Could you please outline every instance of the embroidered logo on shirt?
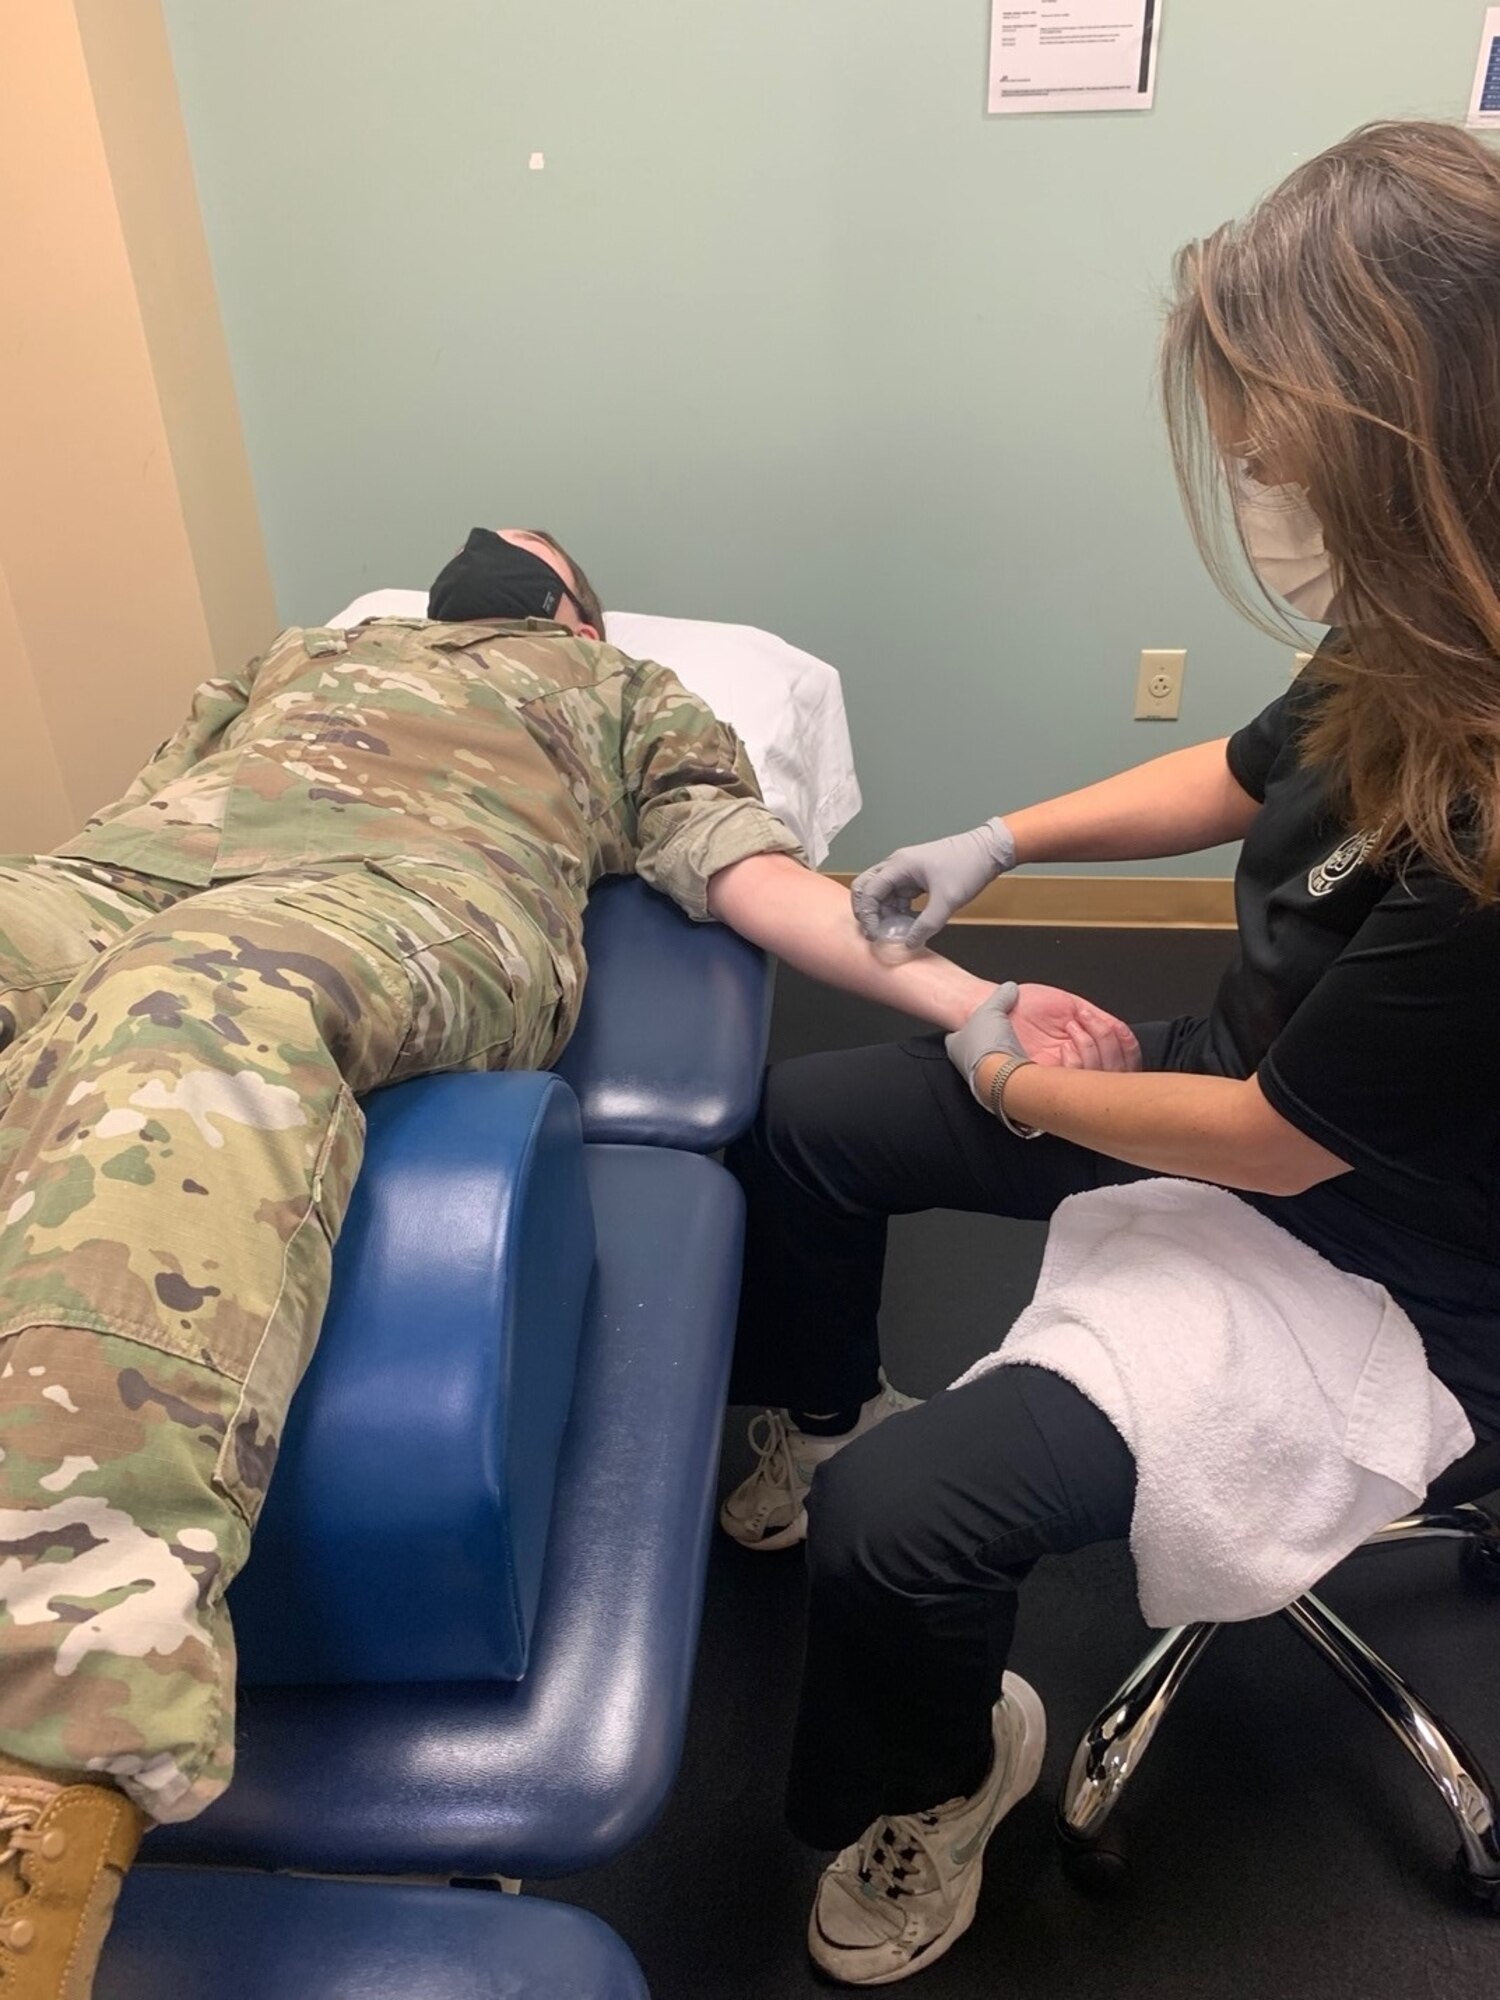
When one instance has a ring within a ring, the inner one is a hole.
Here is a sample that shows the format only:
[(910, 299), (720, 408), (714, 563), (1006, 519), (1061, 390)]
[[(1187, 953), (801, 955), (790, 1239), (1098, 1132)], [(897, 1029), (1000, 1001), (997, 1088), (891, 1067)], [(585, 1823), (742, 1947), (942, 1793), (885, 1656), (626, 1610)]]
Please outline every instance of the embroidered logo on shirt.
[(1372, 833), (1365, 833), (1348, 838), (1324, 861), (1313, 868), (1308, 877), (1308, 890), (1314, 896), (1321, 897), (1329, 894), (1361, 865), (1379, 837)]

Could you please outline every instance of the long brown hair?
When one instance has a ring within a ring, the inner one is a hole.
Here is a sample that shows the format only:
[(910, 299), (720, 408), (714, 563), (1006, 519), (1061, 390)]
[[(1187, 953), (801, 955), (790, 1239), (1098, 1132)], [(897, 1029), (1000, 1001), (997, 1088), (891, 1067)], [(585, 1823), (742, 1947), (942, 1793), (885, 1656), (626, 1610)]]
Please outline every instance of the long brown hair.
[(1163, 353), (1163, 386), (1174, 459), (1194, 534), (1213, 574), (1234, 601), (1264, 625), (1270, 607), (1248, 601), (1230, 557), (1238, 537), (1224, 504), (1224, 412), (1253, 460), (1305, 486), (1333, 562), (1343, 643), (1319, 653), (1304, 755), (1336, 778), (1352, 828), (1372, 835), (1371, 858), (1396, 863), (1420, 853), (1483, 901), (1500, 900), (1500, 162), (1468, 133), (1439, 123), (1371, 124), (1296, 170), (1248, 216), (1180, 252)]

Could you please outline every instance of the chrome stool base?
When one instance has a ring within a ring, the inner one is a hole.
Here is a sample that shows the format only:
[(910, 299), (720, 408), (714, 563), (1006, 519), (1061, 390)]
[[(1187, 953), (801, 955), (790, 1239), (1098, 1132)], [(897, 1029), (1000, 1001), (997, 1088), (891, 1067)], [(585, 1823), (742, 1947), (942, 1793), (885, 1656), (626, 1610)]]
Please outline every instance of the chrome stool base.
[[(1438, 1790), (1459, 1834), (1458, 1874), (1469, 1895), (1489, 1913), (1500, 1916), (1500, 1800), (1480, 1765), (1407, 1683), (1319, 1599), (1309, 1593), (1280, 1613), (1385, 1722)], [(1122, 1848), (1110, 1829), (1111, 1817), (1176, 1697), (1219, 1627), (1202, 1623), (1167, 1632), (1089, 1726), (1077, 1748), (1059, 1801), (1057, 1821), (1066, 1869), (1079, 1886), (1099, 1893), (1117, 1888), (1127, 1872)], [(1462, 1541), (1465, 1576), (1500, 1591), (1500, 1521), (1478, 1506), (1463, 1505), (1446, 1512), (1409, 1517), (1371, 1538), (1370, 1548), (1404, 1541), (1449, 1539)]]

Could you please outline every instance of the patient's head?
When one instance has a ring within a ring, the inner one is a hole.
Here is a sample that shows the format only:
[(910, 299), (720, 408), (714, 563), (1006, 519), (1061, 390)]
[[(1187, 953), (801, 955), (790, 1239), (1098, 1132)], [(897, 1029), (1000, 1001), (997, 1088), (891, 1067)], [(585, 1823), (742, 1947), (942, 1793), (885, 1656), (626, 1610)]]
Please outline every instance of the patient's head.
[(473, 529), (464, 546), (434, 579), (429, 598), (429, 617), (446, 622), (492, 619), (548, 618), (583, 636), (602, 637), (605, 616), (598, 597), (579, 564), (545, 531), (534, 529)]

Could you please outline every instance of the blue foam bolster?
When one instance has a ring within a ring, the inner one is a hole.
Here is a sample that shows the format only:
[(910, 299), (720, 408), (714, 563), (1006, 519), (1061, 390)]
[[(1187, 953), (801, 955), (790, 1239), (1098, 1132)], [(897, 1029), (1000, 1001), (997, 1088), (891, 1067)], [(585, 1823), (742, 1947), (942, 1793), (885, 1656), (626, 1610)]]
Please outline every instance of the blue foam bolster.
[(346, 2000), (354, 1994), (361, 2000), (650, 2000), (645, 1981), (625, 1944), (596, 1917), (561, 1903), (441, 1887), (306, 1880), (195, 1869), (137, 1868), (127, 1882), (93, 1990), (95, 2000)]
[(378, 1093), (367, 1102), (367, 1154), (334, 1260), (334, 1288), (316, 1354), (294, 1403), (249, 1566), (229, 1594), (244, 1681), (264, 1683), (511, 1681), (524, 1673), (543, 1570), (559, 1448), (568, 1413), (596, 1243), (575, 1099), (555, 1076), (461, 1074), (428, 1078)]
[(590, 972), (577, 1028), (556, 1069), (578, 1094), (588, 1142), (656, 1144), (694, 1152), (713, 1152), (747, 1130), (757, 1108), (768, 1040), (773, 981), (766, 955), (723, 926), (696, 924), (638, 879), (616, 878), (597, 884), (588, 904), (583, 935)]
[(150, 1860), (343, 1873), (562, 1876), (602, 1865), (650, 1827), (673, 1782), (686, 1724), (714, 1505), (720, 1429), (734, 1333), (742, 1243), (743, 1202), (736, 1183), (715, 1161), (661, 1148), (587, 1147), (586, 1164), (598, 1231), (597, 1282), (588, 1302), (529, 1671), (521, 1683), (240, 1688), (236, 1780), (199, 1818), (151, 1833), (145, 1851)]

